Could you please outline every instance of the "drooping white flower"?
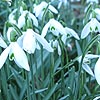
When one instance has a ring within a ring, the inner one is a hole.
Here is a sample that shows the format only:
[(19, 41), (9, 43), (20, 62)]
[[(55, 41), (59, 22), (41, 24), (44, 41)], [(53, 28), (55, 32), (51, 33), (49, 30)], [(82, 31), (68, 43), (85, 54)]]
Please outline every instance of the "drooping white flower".
[(35, 49), (38, 48), (39, 48), (39, 46), (37, 42), (39, 42), (42, 46), (43, 44), (43, 48), (50, 52), (53, 52), (53, 49), (50, 45), (46, 40), (45, 38), (40, 35), (36, 33), (31, 29), (27, 29), (27, 31), (23, 33), (24, 34), (20, 37), (19, 37), (18, 41), (19, 43), (25, 51), (27, 51), (29, 54), (34, 53)]
[(89, 34), (91, 32), (100, 32), (100, 24), (97, 20), (96, 18), (93, 18), (90, 20), (91, 21), (87, 23), (84, 27), (81, 34), (81, 39), (82, 39), (86, 38)]
[[(31, 19), (34, 26), (38, 27), (38, 21), (34, 15), (30, 12), (27, 10), (23, 10), (21, 6), (20, 8), (18, 17), (17, 21), (18, 20), (18, 24), (17, 22), (15, 19), (16, 13), (18, 10), (19, 9), (15, 9), (10, 13), (9, 18), (9, 22), (14, 24), (20, 28), (21, 28), (26, 24), (25, 21), (26, 23), (26, 18), (25, 18), (27, 15), (27, 18)], [(19, 17), (19, 15), (20, 15), (20, 16)]]
[(47, 5), (49, 10), (56, 14), (59, 12), (53, 7), (53, 6), (49, 4), (50, 5), (48, 7), (48, 2), (47, 4), (45, 1), (42, 1), (40, 4), (34, 7), (34, 12), (36, 17), (39, 17), (37, 18), (41, 20), (45, 11), (45, 10), (47, 7)]
[(100, 86), (100, 58), (99, 58), (96, 63), (95, 66), (94, 71), (95, 77), (97, 81), (97, 82)]
[(24, 52), (20, 47), (17, 42), (11, 42), (11, 44), (1, 53), (0, 58), (0, 69), (1, 69), (5, 62), (9, 54), (11, 60), (12, 59), (13, 59), (17, 65), (21, 68), (23, 68), (28, 71), (30, 70), (27, 58), (26, 54)]
[(65, 27), (66, 35), (64, 33), (61, 38), (64, 44), (66, 43), (67, 38), (73, 37), (78, 40), (80, 39), (78, 35), (74, 30), (67, 27)]
[(72, 36), (78, 40), (80, 39), (77, 33), (72, 29), (71, 28), (65, 27), (65, 29), (66, 33)]
[(60, 23), (56, 20), (52, 18), (52, 19), (49, 20), (49, 21), (44, 27), (42, 31), (42, 34), (41, 34), (44, 38), (46, 35), (48, 30), (54, 34), (55, 36), (59, 36), (59, 34), (63, 34), (61, 35), (65, 34), (66, 36), (66, 32), (64, 28), (61, 23)]
[(37, 28), (38, 26), (38, 21), (34, 15), (30, 12), (26, 10), (27, 11), (23, 11), (21, 15), (18, 19), (18, 27), (21, 28), (25, 25), (25, 18), (27, 14), (27, 17), (31, 18), (33, 22), (33, 23)]
[[(86, 54), (83, 60), (82, 67), (84, 70), (92, 76), (94, 77), (94, 74), (88, 64), (90, 64), (90, 60), (92, 59), (99, 58), (99, 55), (87, 54)], [(80, 63), (82, 59), (82, 57), (81, 55), (78, 59), (79, 64)]]

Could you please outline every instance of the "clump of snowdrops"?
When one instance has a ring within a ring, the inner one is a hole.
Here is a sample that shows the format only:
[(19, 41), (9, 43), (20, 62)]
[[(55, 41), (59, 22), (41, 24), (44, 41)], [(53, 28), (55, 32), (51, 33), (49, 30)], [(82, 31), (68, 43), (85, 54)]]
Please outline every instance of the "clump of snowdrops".
[(1, 32), (0, 37), (0, 100), (98, 100), (100, 97), (100, 38), (100, 10), (99, 1), (93, 0), (75, 0), (77, 1), (71, 0), (53, 0), (49, 1), (33, 0), (13, 0), (15, 1), (8, 0), (0, 1), (2, 5), (0, 9), (0, 28)]

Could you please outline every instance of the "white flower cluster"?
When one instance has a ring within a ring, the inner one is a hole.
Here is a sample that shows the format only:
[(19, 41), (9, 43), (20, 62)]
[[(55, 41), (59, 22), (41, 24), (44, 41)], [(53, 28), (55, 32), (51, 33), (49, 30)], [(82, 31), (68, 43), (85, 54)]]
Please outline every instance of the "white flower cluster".
[[(99, 69), (100, 65), (100, 56), (99, 55), (87, 54), (88, 55), (84, 55), (86, 56), (84, 57), (82, 66), (84, 70), (94, 77), (95, 77), (99, 85), (100, 83), (100, 67)], [(100, 11), (100, 8), (97, 8), (92, 11), (95, 13), (95, 17), (92, 17), (92, 14), (90, 14), (90, 20), (84, 27), (81, 33), (81, 39), (84, 39), (89, 36), (90, 33), (94, 33), (99, 32), (100, 34), (100, 21), (99, 23), (100, 17), (100, 13), (99, 15)], [(94, 72), (94, 74), (92, 71), (89, 66), (87, 62), (91, 60), (92, 59), (94, 58), (98, 58), (98, 59), (95, 65)], [(96, 1), (94, 0), (94, 1), (90, 0), (92, 2)], [(81, 59), (81, 57), (78, 58)], [(79, 62), (81, 61), (79, 60), (78, 60)]]
[[(17, 65), (21, 68), (23, 68), (28, 71), (30, 70), (30, 67), (29, 66), (27, 57), (24, 51), (24, 50), (29, 53), (29, 54), (34, 53), (36, 48), (39, 49), (40, 49), (39, 42), (43, 47), (43, 48), (50, 52), (53, 52), (53, 48), (51, 46), (44, 37), (40, 35), (36, 32), (35, 33), (35, 29), (30, 28), (30, 25), (31, 27), (35, 26), (38, 27), (38, 21), (36, 17), (38, 17), (38, 15), (41, 15), (42, 18), (43, 15), (40, 14), (43, 13), (41, 7), (43, 8), (47, 7), (48, 4), (46, 2), (42, 2), (39, 6), (40, 6), (40, 11), (36, 10), (36, 6), (34, 9), (35, 12), (34, 12), (36, 16), (34, 16), (34, 14), (27, 10), (23, 10), (22, 6), (21, 8), (20, 6), (20, 11), (17, 10), (19, 9), (14, 9), (9, 16), (9, 19), (8, 19), (10, 23), (16, 25), (20, 30), (22, 34), (19, 36), (18, 32), (16, 31), (14, 27), (11, 26), (9, 27), (8, 28), (6, 36), (7, 34), (7, 40), (9, 41), (9, 45), (8, 46), (0, 36), (0, 46), (6, 49), (1, 53), (0, 58), (0, 69), (1, 69), (5, 62), (9, 54), (9, 59), (12, 60), (14, 60)], [(17, 11), (21, 14), (19, 15), (18, 20), (15, 20), (16, 13)], [(53, 10), (53, 9), (57, 12), (57, 11), (53, 6), (49, 5), (50, 10), (54, 11)], [(29, 24), (33, 23), (33, 26), (32, 26)], [(25, 30), (22, 29), (26, 28), (25, 29)], [(27, 22), (27, 26), (26, 24)]]

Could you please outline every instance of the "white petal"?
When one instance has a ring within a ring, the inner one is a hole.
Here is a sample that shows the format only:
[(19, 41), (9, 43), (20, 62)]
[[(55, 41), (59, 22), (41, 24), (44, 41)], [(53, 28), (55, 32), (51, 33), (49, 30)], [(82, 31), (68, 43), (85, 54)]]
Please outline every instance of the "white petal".
[(72, 45), (68, 43), (67, 42), (68, 50), (71, 51), (72, 51)]
[(57, 28), (57, 31), (63, 35), (65, 34), (66, 36), (66, 32), (64, 28), (61, 23), (60, 23), (54, 19), (50, 19), (50, 25), (54, 27), (56, 30)]
[(86, 24), (83, 29), (81, 35), (81, 39), (83, 39), (87, 37), (90, 32), (90, 22)]
[(100, 58), (99, 58), (96, 63), (95, 66), (94, 71), (95, 77), (99, 85), (100, 85)]
[(35, 16), (31, 13), (29, 11), (29, 17), (32, 19), (35, 26), (38, 27), (38, 21)]
[[(89, 61), (88, 57), (84, 57), (83, 62), (84, 63), (90, 62)], [(79, 63), (81, 63), (82, 57), (83, 56), (79, 56), (77, 59)]]
[(48, 3), (44, 1), (43, 0), (40, 4), (42, 8), (46, 8), (48, 4)]
[[(34, 12), (36, 16), (37, 17), (41, 17), (41, 19), (44, 11), (42, 10), (47, 7), (48, 4), (44, 1), (41, 2), (41, 3), (34, 8)], [(42, 16), (41, 14), (42, 12)]]
[(26, 32), (26, 33), (23, 40), (23, 49), (29, 53), (29, 54), (34, 53), (34, 52), (36, 48), (36, 41), (32, 31), (30, 31), (29, 28)]
[(25, 35), (24, 34), (20, 36), (17, 40), (18, 45), (22, 48), (23, 48), (23, 39)]
[(8, 47), (4, 50), (0, 56), (0, 69), (1, 69), (5, 62), (7, 58), (10, 51), (10, 46)]
[(21, 28), (25, 25), (25, 16), (21, 15), (18, 20), (18, 27)]
[(42, 9), (38, 4), (34, 9), (35, 16), (38, 17), (42, 11)]
[(41, 11), (41, 12), (38, 17), (39, 20), (43, 20), (42, 19), (44, 12), (45, 11)]
[(62, 40), (65, 45), (66, 43), (67, 36), (66, 35), (62, 35), (61, 40)]
[(24, 11), (22, 6), (20, 6), (20, 12), (22, 15), (23, 11)]
[(60, 1), (57, 8), (60, 9), (60, 7), (61, 7), (63, 2)]
[(39, 51), (41, 49), (37, 41), (36, 43), (36, 47)]
[(99, 30), (100, 24), (97, 20), (96, 18), (92, 18), (91, 21), (91, 27), (94, 32), (96, 32), (95, 28), (98, 27)]
[(14, 60), (16, 64), (20, 67), (26, 69), (24, 70), (30, 71), (30, 70), (27, 57), (25, 53), (20, 47), (17, 43), (18, 42), (14, 42), (13, 44), (12, 42), (12, 50), (14, 54)]
[(61, 49), (58, 43), (58, 55), (61, 56)]
[(17, 9), (15, 9), (10, 13), (9, 18), (9, 22), (14, 23), (12, 24), (16, 24), (16, 20), (14, 19), (15, 15), (14, 14), (16, 13)]
[(59, 12), (51, 5), (49, 5), (49, 9), (54, 13), (57, 14)]
[[(100, 33), (100, 23), (95, 19), (97, 18), (92, 18), (90, 22), (87, 23), (83, 29), (81, 34), (81, 38), (84, 39), (87, 35), (88, 37), (88, 35), (91, 31), (94, 32), (92, 31), (96, 32), (99, 31)], [(98, 30), (95, 30), (97, 26)], [(91, 27), (92, 30), (90, 30)]]
[(25, 25), (25, 17), (28, 12), (27, 10), (25, 11), (23, 11), (23, 12), (19, 18), (18, 21), (18, 27), (21, 28)]
[(97, 27), (99, 32), (100, 32), (100, 23), (96, 20), (95, 24), (96, 22), (96, 26), (94, 27)]
[(67, 27), (65, 27), (66, 33), (70, 34), (75, 38), (79, 40), (80, 39), (76, 32), (73, 30)]
[(60, 31), (59, 33), (58, 29), (52, 29), (52, 27), (54, 26), (52, 26), (49, 28), (53, 30), (51, 30), (51, 31), (53, 35), (58, 37), (60, 35)]
[(58, 44), (58, 41), (56, 40), (54, 41), (53, 42), (53, 47), (57, 48)]
[(1, 37), (0, 38), (0, 46), (4, 48), (8, 47), (7, 46), (7, 45)]
[(91, 59), (100, 57), (99, 55), (90, 54), (86, 54), (85, 57), (86, 58)]
[(82, 66), (83, 68), (86, 72), (94, 77), (94, 75), (90, 67), (85, 63), (83, 63)]
[(49, 27), (50, 27), (50, 22), (48, 22), (44, 27), (42, 31), (42, 32), (41, 36), (45, 37)]
[(45, 38), (44, 38), (40, 35), (34, 32), (34, 35), (36, 39), (40, 42), (47, 51), (52, 52), (53, 52), (53, 49), (50, 45), (46, 40)]
[(17, 9), (14, 9), (9, 15), (9, 20), (13, 18), (14, 18), (14, 14), (16, 13)]

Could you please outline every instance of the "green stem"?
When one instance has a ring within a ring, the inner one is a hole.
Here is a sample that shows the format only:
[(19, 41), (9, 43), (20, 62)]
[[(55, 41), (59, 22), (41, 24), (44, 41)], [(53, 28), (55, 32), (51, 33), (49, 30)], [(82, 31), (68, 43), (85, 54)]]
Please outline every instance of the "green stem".
[[(7, 80), (5, 72), (4, 65), (3, 68), (1, 70), (1, 77), (2, 81), (1, 79), (2, 89), (4, 93), (5, 97), (6, 100), (9, 100), (8, 89)], [(6, 67), (6, 66), (5, 65), (5, 67)], [(1, 92), (2, 92), (2, 91), (1, 90)]]
[(41, 77), (43, 81), (44, 79), (44, 68), (43, 55), (43, 46), (41, 44)]
[[(61, 50), (61, 68), (63, 68), (64, 64), (64, 50), (62, 41), (59, 39), (61, 38), (58, 39)], [(64, 93), (65, 86), (64, 81), (64, 70), (65, 69), (61, 70), (61, 96), (64, 95), (65, 91)]]
[[(54, 53), (51, 53), (50, 56), (51, 60), (50, 58), (51, 65), (50, 70), (50, 74), (51, 84), (50, 88), (52, 88), (54, 85), (54, 75), (53, 77), (54, 69)], [(51, 100), (55, 100), (55, 94), (54, 94), (51, 99)]]
[[(36, 83), (37, 89), (40, 89), (39, 79), (39, 75), (37, 65), (37, 58), (36, 60), (37, 56), (36, 53), (37, 55), (37, 51), (35, 51), (34, 56), (34, 60), (36, 71), (36, 79), (37, 85)], [(41, 100), (41, 98), (40, 94), (38, 94), (37, 99), (40, 100)]]
[(31, 53), (30, 58), (30, 63), (31, 75), (32, 81), (31, 79), (32, 83), (32, 93), (33, 91), (32, 99), (35, 100), (36, 100), (35, 89), (35, 82), (33, 72), (33, 55)]
[(33, 9), (33, 4), (34, 0), (32, 3), (32, 0), (29, 0), (30, 8), (31, 13)]
[(26, 73), (27, 85), (27, 100), (31, 100), (30, 97), (30, 83), (29, 78), (29, 74), (26, 70), (25, 74)]

